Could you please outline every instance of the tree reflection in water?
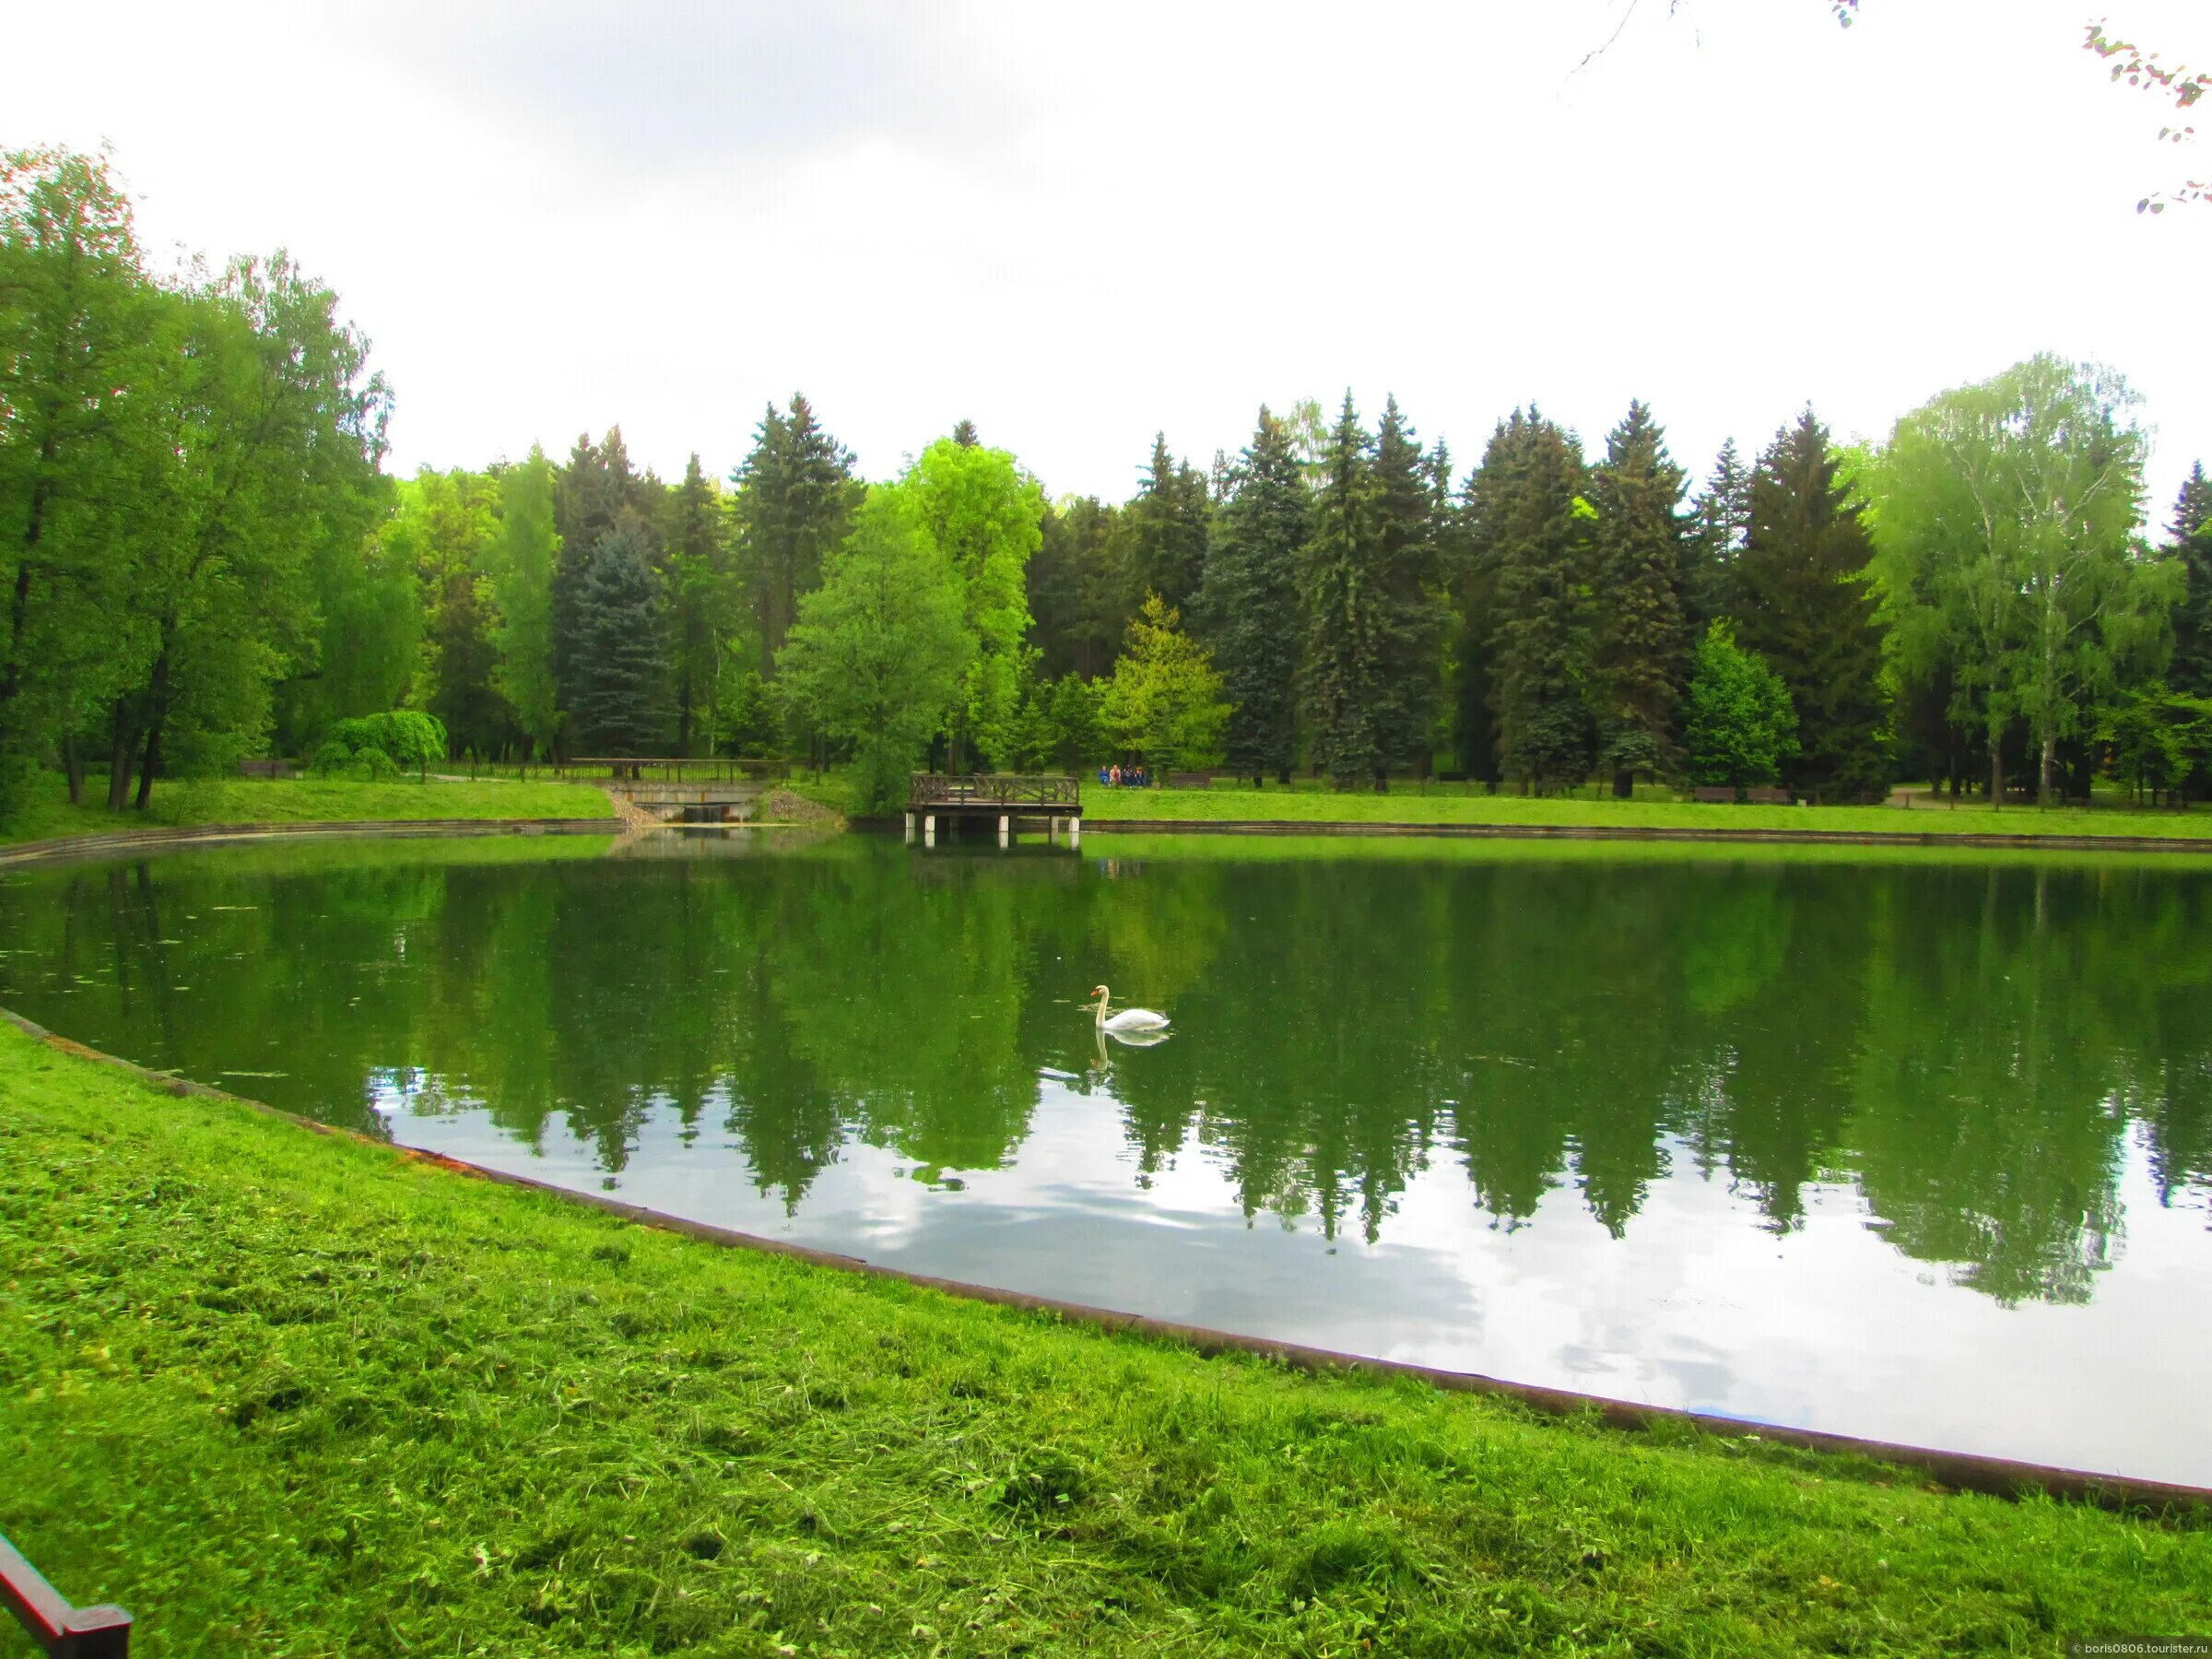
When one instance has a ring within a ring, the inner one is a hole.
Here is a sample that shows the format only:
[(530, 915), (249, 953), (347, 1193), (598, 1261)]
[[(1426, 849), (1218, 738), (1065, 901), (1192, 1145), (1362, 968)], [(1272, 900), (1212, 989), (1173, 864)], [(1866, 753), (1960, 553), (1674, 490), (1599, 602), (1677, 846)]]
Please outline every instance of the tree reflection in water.
[[(653, 857), (607, 857), (604, 841), (387, 843), (240, 849), (15, 875), (0, 884), (0, 997), (37, 1020), (126, 1055), (367, 1129), (387, 1111), (482, 1111), (519, 1141), (584, 1136), (603, 1171), (621, 1172), (652, 1113), (677, 1113), (690, 1139), (733, 1144), (750, 1181), (794, 1213), (841, 1150), (861, 1142), (935, 1171), (986, 1171), (1018, 1160), (1045, 1076), (1117, 1112), (1139, 1182), (1194, 1156), (1218, 1166), (1247, 1218), (1273, 1213), (1383, 1239), (1410, 1181), (1439, 1159), (1465, 1168), (1470, 1201), (1501, 1229), (1528, 1225), (1547, 1194), (1571, 1186), (1592, 1221), (1621, 1239), (1676, 1161), (1748, 1197), (1777, 1233), (1801, 1227), (1808, 1185), (1849, 1180), (1896, 1248), (2002, 1301), (2083, 1301), (2124, 1236), (2117, 1182), (2128, 1135), (2143, 1136), (2162, 1203), (2197, 1202), (2212, 1174), (2212, 877), (2182, 862), (1659, 857), (1434, 843), (1411, 851), (1116, 842), (1111, 860), (1037, 851), (923, 853), (858, 836), (782, 848), (758, 836), (722, 858), (651, 837)], [(1173, 1016), (1177, 1041), (1104, 1053), (1078, 997), (1103, 979)]]

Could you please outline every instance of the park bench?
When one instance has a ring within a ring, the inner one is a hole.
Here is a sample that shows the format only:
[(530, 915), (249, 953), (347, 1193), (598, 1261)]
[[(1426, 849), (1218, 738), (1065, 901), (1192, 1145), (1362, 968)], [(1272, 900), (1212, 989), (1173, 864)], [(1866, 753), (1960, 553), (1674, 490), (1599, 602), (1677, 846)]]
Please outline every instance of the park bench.
[(1788, 790), (1780, 788), (1758, 788), (1745, 790), (1744, 798), (1749, 804), (1787, 806), (1794, 804), (1794, 797)]
[(279, 779), (288, 775), (287, 762), (280, 759), (241, 759), (238, 763), (240, 775), (246, 777)]
[(1173, 788), (1206, 789), (1212, 786), (1215, 773), (1209, 771), (1171, 771), (1167, 774), (1166, 781), (1167, 786)]
[(51, 1659), (128, 1659), (132, 1617), (113, 1605), (77, 1608), (60, 1594), (5, 1537), (0, 1537), (0, 1601)]

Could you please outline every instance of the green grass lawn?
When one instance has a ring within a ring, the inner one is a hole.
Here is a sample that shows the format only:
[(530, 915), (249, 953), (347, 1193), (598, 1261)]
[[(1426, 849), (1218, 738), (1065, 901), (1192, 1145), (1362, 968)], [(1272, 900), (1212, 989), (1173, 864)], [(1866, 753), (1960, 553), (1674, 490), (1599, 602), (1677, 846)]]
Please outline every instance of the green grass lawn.
[(406, 819), (607, 818), (613, 815), (606, 793), (585, 785), (540, 782), (427, 782), (229, 779), (158, 782), (146, 812), (110, 813), (103, 805), (70, 806), (59, 777), (44, 779), (45, 794), (26, 811), (0, 827), (0, 842), (126, 830), (202, 824), (402, 820)]
[(2129, 1520), (2080, 1507), (1939, 1494), (1896, 1472), (1731, 1437), (1629, 1434), (1390, 1380), (1309, 1377), (1247, 1357), (1218, 1358), (651, 1230), (210, 1100), (182, 1100), (0, 1028), (0, 1526), (77, 1601), (119, 1600), (141, 1618), (135, 1653), (162, 1654), (1472, 1654), (2054, 1653), (2065, 1637), (2200, 1632), (2212, 1623), (2212, 1522)]
[(1888, 833), (1975, 833), (2212, 837), (2212, 811), (2140, 811), (2118, 804), (2042, 810), (2032, 806), (1940, 806), (1923, 800), (1912, 806), (1768, 806), (1688, 803), (1645, 794), (1630, 801), (1589, 797), (1534, 797), (1432, 785), (1425, 794), (1410, 784), (1396, 783), (1388, 794), (1338, 794), (1325, 789), (1235, 786), (1222, 781), (1210, 789), (1112, 789), (1090, 782), (1083, 790), (1087, 829), (1115, 820), (1197, 819), (1260, 819), (1310, 821), (1763, 830), (1784, 829)]

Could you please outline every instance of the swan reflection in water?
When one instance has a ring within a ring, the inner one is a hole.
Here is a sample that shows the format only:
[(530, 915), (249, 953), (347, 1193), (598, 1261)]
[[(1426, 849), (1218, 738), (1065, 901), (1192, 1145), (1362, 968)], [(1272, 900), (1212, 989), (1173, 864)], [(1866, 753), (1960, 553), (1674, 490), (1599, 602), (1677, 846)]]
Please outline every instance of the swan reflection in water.
[(1100, 985), (1094, 988), (1094, 1032), (1097, 1054), (1096, 1070), (1102, 1073), (1112, 1066), (1106, 1038), (1112, 1036), (1120, 1045), (1141, 1048), (1153, 1046), (1169, 1040), (1169, 1018), (1150, 1009), (1130, 1008), (1110, 1013), (1108, 986)]

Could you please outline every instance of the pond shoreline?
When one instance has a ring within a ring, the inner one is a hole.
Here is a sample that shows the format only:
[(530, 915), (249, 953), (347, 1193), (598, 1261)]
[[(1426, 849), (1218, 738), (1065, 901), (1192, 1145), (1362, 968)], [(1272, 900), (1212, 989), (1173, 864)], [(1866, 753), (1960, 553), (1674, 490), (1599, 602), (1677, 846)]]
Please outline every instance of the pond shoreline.
[(1321, 1376), (1342, 1373), (1413, 1381), (1443, 1392), (1506, 1399), (1552, 1418), (1593, 1414), (1614, 1429), (1637, 1431), (1668, 1429), (1720, 1437), (1750, 1437), (1825, 1455), (1860, 1458), (1916, 1472), (1951, 1489), (2017, 1500), (2039, 1494), (2123, 1511), (2212, 1510), (2212, 1488), (1898, 1443), (1629, 1401), (1209, 1328), (896, 1268), (858, 1257), (772, 1240), (415, 1148), (400, 1147), (288, 1112), (263, 1101), (143, 1066), (57, 1033), (4, 1006), (0, 1019), (48, 1048), (76, 1060), (116, 1070), (170, 1096), (225, 1100), (325, 1136), (335, 1136), (465, 1177), (547, 1195), (639, 1225), (726, 1248), (774, 1255), (981, 1302), (1046, 1315), (1110, 1334), (1135, 1335), (1189, 1349), (1202, 1358), (1236, 1352)]
[[(1465, 839), (1739, 844), (1848, 845), (2015, 850), (2088, 851), (2212, 853), (2212, 839), (2051, 833), (1932, 832), (1701, 827), (1389, 822), (1324, 819), (1085, 818), (1082, 826), (1086, 834), (1204, 834), (1264, 836), (1429, 837)], [(898, 828), (897, 820), (881, 820), (886, 827)]]
[(0, 845), (0, 867), (95, 858), (108, 854), (220, 841), (312, 837), (417, 838), (558, 834), (615, 834), (624, 828), (620, 819), (611, 817), (594, 818), (456, 818), (328, 820), (291, 820), (180, 826), (87, 833)]

